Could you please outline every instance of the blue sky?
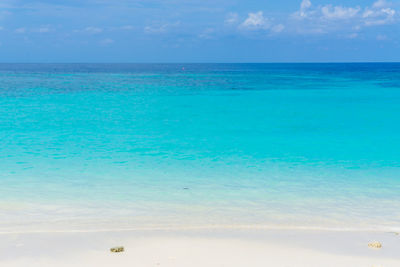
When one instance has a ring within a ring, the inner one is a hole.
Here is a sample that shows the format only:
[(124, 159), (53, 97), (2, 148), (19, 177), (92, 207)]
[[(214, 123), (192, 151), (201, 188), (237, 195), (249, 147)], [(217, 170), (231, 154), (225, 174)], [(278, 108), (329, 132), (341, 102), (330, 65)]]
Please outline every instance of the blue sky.
[(278, 1), (234, 0), (47, 0), (30, 1), (23, 0), (0, 0), (0, 62), (325, 62), (348, 61), (400, 61), (400, 0), (339, 0), (282, 0)]

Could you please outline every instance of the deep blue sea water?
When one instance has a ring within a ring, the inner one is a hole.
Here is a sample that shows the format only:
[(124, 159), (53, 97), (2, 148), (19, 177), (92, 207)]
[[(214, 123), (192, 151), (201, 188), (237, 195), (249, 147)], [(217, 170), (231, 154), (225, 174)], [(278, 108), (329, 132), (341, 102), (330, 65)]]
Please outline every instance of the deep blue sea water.
[(62, 230), (81, 229), (86, 230), (155, 227), (250, 225), (273, 227), (290, 227), (354, 229), (400, 229), (400, 63), (368, 63), (362, 64), (0, 64), (0, 231), (21, 231), (51, 229)]

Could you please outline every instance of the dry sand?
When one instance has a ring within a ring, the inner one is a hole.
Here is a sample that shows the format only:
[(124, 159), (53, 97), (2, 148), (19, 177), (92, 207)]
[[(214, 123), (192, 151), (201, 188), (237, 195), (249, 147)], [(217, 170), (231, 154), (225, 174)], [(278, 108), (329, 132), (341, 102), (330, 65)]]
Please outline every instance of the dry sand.
[[(145, 267), (150, 266), (191, 267), (212, 267), (216, 266), (237, 267), (279, 266), (286, 267), (296, 266), (303, 267), (345, 267), (400, 267), (400, 235), (393, 233), (375, 232), (297, 230), (229, 229), (193, 229), (191, 230), (153, 230), (84, 232), (0, 233), (0, 267), (62, 267), (66, 266), (83, 267), (103, 267), (108, 266), (119, 267), (132, 266)], [(368, 247), (368, 242), (378, 241), (382, 243), (382, 249), (373, 249)], [(110, 248), (115, 246), (124, 246), (125, 251), (121, 253), (111, 253)]]

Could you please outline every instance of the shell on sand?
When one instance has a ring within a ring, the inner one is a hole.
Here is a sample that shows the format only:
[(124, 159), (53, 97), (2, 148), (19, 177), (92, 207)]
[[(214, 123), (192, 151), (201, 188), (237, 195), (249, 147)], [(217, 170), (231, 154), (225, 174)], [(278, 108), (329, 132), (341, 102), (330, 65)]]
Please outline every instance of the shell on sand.
[(120, 252), (124, 252), (124, 247), (122, 246), (118, 246), (120, 247), (114, 247), (110, 249), (111, 252), (116, 253)]
[(382, 244), (379, 242), (372, 242), (368, 244), (368, 247), (373, 248), (382, 248)]

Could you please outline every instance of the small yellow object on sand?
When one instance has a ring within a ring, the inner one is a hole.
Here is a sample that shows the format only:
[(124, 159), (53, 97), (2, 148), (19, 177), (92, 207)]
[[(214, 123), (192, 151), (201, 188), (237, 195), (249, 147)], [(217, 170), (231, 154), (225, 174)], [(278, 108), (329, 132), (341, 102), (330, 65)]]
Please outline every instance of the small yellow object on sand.
[(382, 248), (382, 244), (379, 242), (371, 242), (373, 243), (369, 243), (368, 246), (368, 247), (373, 248), (378, 248), (376, 249)]
[(109, 250), (114, 253), (124, 252), (124, 247), (122, 246), (118, 246), (120, 247), (114, 247)]

